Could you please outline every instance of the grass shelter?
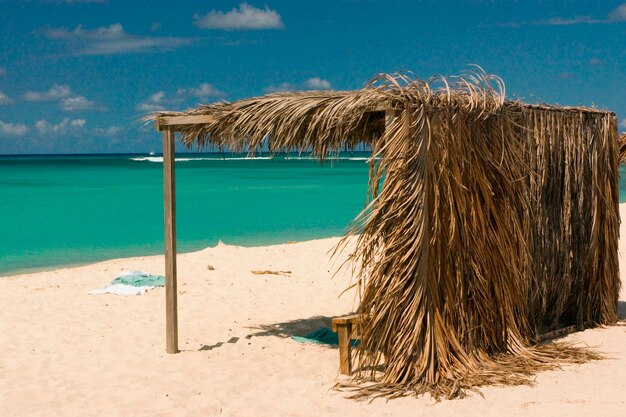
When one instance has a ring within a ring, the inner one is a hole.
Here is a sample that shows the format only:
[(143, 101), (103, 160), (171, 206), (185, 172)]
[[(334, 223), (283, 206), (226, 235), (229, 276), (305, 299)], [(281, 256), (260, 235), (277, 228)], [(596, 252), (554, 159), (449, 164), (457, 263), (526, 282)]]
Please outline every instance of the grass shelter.
[(542, 334), (573, 325), (576, 329), (616, 323), (620, 283), (617, 251), (619, 230), (618, 195), (619, 143), (616, 114), (591, 108), (535, 105), (505, 99), (504, 82), (479, 70), (457, 77), (420, 80), (407, 73), (377, 76), (357, 91), (315, 91), (278, 93), (232, 102), (219, 102), (183, 112), (163, 112), (153, 116), (164, 135), (168, 333), (168, 351), (176, 352), (175, 211), (173, 177), (173, 144), (176, 134), (186, 146), (212, 146), (250, 153), (260, 150), (310, 152), (322, 161), (335, 152), (365, 144), (371, 147), (369, 191), (363, 212), (354, 220), (348, 235), (357, 235), (356, 251), (349, 255), (360, 297), (361, 343), (356, 351), (355, 396), (423, 394), (453, 397), (483, 384), (525, 384), (532, 373), (564, 363), (580, 362), (599, 357), (593, 351), (557, 343), (542, 343)]

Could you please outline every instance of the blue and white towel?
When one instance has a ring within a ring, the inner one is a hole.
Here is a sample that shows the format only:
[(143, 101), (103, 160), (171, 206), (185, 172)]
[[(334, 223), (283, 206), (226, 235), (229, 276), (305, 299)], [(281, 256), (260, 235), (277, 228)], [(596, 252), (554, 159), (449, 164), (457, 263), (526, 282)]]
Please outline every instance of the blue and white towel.
[(87, 293), (95, 295), (100, 295), (109, 293), (119, 295), (142, 295), (146, 292), (158, 286), (165, 286), (165, 277), (151, 274), (144, 271), (124, 270), (110, 284), (103, 288), (91, 290)]

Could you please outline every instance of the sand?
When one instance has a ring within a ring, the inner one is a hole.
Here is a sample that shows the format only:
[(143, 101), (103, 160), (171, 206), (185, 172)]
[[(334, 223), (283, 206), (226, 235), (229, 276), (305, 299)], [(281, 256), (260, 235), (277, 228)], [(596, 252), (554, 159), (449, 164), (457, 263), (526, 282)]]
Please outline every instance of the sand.
[[(139, 269), (162, 275), (164, 268), (162, 256), (117, 259), (86, 266), (0, 278), (0, 416), (377, 416), (396, 415), (427, 416), (625, 416), (626, 408), (626, 321), (614, 327), (593, 329), (567, 336), (566, 340), (589, 345), (606, 354), (608, 359), (537, 374), (534, 386), (486, 387), (464, 399), (435, 402), (428, 397), (357, 402), (332, 389), (339, 379), (337, 348), (295, 342), (290, 336), (302, 335), (323, 325), (329, 326), (331, 317), (352, 312), (355, 306), (354, 292), (341, 293), (350, 283), (349, 273), (332, 274), (337, 265), (326, 254), (339, 240), (335, 238), (275, 246), (247, 248), (223, 245), (179, 256), (179, 335), (181, 354), (165, 354), (164, 311), (164, 288), (157, 288), (142, 296), (88, 295), (88, 290), (103, 287), (125, 269)], [(622, 281), (626, 273), (626, 238), (620, 242)], [(252, 274), (253, 269), (291, 271), (289, 276)], [(620, 317), (626, 317), (626, 289), (621, 290)], [(621, 216), (626, 219), (626, 205), (620, 205)], [(623, 224), (620, 236), (626, 236)]]

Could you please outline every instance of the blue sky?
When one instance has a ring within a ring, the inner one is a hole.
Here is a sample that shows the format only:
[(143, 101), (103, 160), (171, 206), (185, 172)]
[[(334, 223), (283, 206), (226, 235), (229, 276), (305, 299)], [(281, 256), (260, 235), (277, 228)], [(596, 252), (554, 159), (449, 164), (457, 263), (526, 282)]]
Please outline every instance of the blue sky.
[(0, 52), (0, 154), (44, 153), (159, 152), (160, 135), (137, 121), (145, 114), (159, 109), (180, 110), (202, 103), (243, 98), (280, 90), (299, 89), (357, 89), (376, 73), (409, 70), (424, 79), (436, 74), (456, 75), (474, 63), (505, 80), (508, 97), (531, 102), (595, 106), (617, 112), (622, 130), (626, 130), (626, 1), (356, 1), (249, 0), (246, 4), (239, 1), (87, 0), (0, 0), (1, 37)]

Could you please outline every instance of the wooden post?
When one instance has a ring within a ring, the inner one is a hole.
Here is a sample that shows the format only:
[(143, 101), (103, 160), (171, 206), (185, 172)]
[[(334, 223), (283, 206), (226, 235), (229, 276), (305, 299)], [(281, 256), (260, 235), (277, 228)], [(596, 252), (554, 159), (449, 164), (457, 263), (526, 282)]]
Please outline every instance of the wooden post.
[(350, 342), (353, 337), (357, 338), (360, 337), (359, 313), (345, 316), (333, 318), (332, 323), (332, 330), (338, 334), (338, 339), (340, 359), (340, 373), (346, 375), (352, 375), (352, 351)]
[(401, 110), (395, 109), (388, 109), (386, 110), (385, 111), (385, 129), (388, 129), (393, 121), (400, 116), (401, 112)]
[(176, 262), (176, 219), (175, 196), (175, 139), (174, 132), (168, 128), (163, 129), (163, 164), (164, 198), (165, 260), (166, 294), (166, 351), (171, 354), (178, 353), (177, 289)]
[(352, 323), (347, 323), (342, 325), (337, 326), (338, 341), (340, 350), (340, 374), (351, 375), (352, 373), (352, 364), (351, 357), (352, 355), (350, 342), (352, 330)]

